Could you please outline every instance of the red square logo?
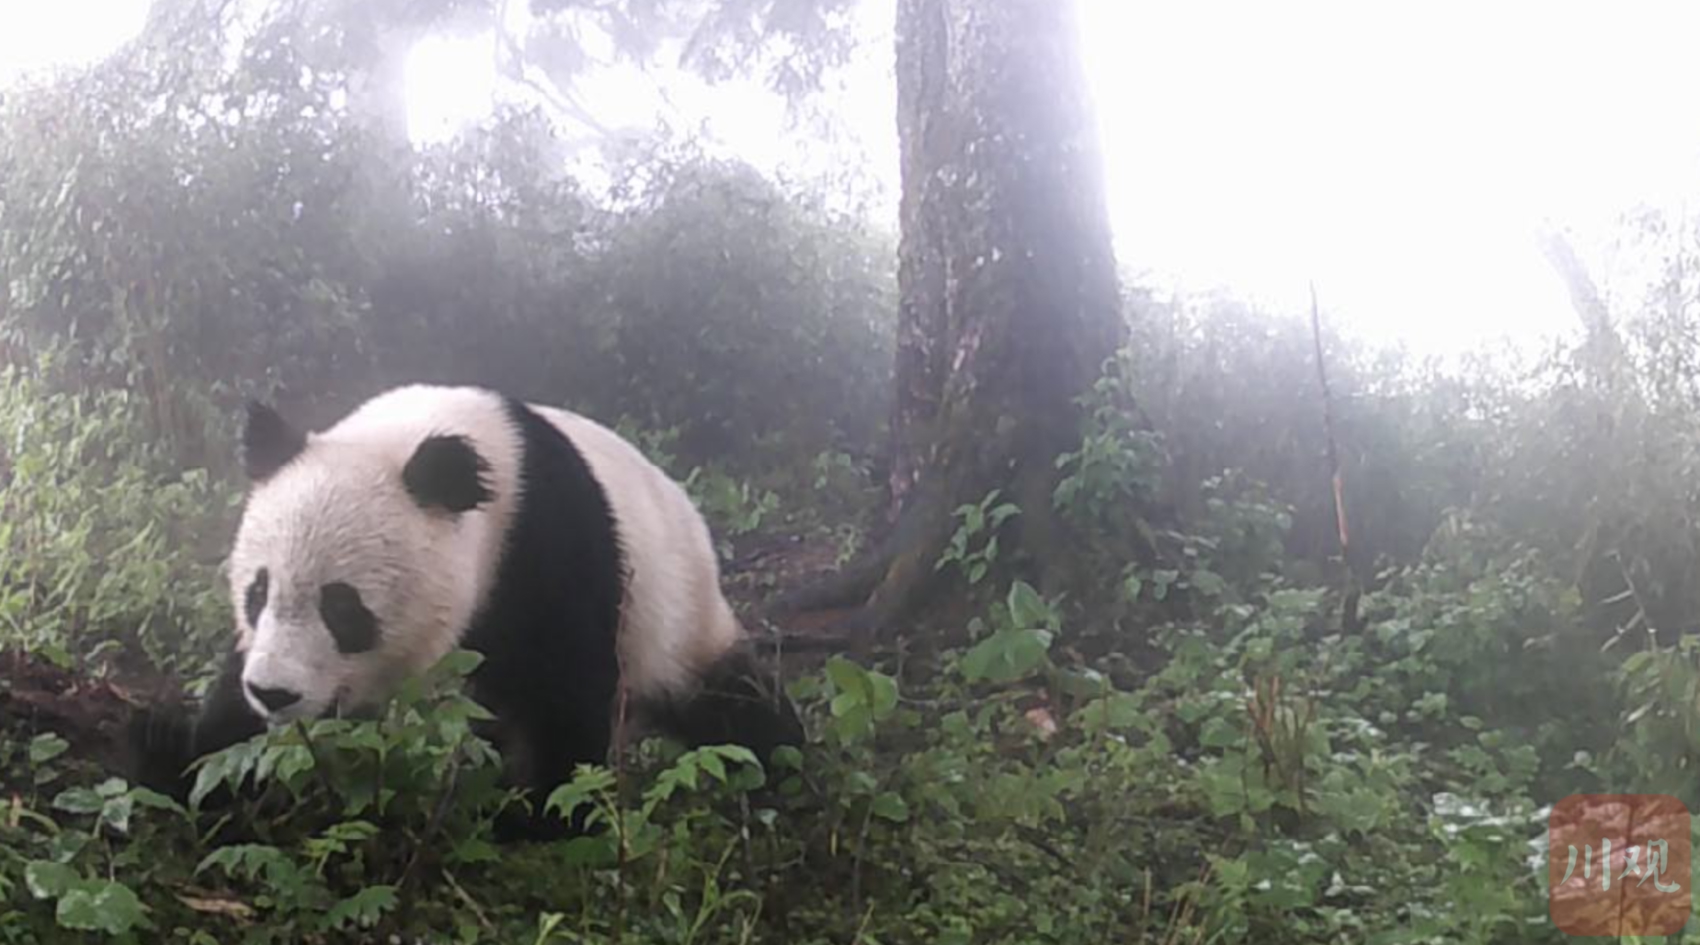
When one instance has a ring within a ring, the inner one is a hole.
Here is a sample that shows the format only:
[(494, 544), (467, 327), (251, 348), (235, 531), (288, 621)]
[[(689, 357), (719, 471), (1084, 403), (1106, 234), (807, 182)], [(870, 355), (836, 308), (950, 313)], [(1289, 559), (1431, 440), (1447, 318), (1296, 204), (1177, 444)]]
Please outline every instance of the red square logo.
[(1555, 804), (1549, 818), (1549, 910), (1557, 929), (1576, 936), (1642, 936), (1678, 934), (1691, 914), (1690, 861), (1690, 815), (1678, 798), (1656, 794), (1572, 795)]

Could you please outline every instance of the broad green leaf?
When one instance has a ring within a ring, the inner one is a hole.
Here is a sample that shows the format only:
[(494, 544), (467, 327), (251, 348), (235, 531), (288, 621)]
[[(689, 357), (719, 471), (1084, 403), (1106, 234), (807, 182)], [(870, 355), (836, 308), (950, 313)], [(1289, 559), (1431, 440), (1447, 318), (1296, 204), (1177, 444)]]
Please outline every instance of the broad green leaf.
[(1125, 579), (1123, 584), (1124, 594), (1128, 601), (1135, 601), (1138, 599), (1143, 586), (1142, 580), (1136, 574), (1129, 574)]
[(874, 798), (871, 808), (872, 814), (886, 820), (898, 823), (907, 822), (909, 815), (908, 805), (905, 800), (895, 792), (886, 792)]
[(62, 863), (36, 860), (28, 863), (25, 869), (25, 882), (32, 895), (38, 899), (54, 898), (60, 896), (82, 879), (74, 868)]
[(104, 805), (100, 813), (100, 820), (114, 829), (121, 833), (128, 833), (131, 814), (135, 805), (134, 799), (129, 794), (109, 799)]
[(1007, 599), (1007, 604), (1012, 621), (1018, 628), (1027, 629), (1048, 627), (1049, 609), (1044, 600), (1032, 586), (1023, 581), (1016, 581), (1011, 587)]
[(55, 809), (74, 814), (91, 814), (99, 812), (105, 804), (104, 798), (94, 790), (84, 787), (66, 789), (54, 798), (52, 805)]
[(872, 691), (871, 706), (877, 717), (883, 717), (896, 707), (899, 697), (897, 681), (894, 677), (881, 673), (870, 671), (866, 677)]
[(1220, 717), (1212, 717), (1205, 724), (1200, 734), (1200, 742), (1204, 747), (1221, 748), (1234, 747), (1244, 743), (1245, 738), (1235, 727)]
[(55, 919), (62, 928), (104, 932), (111, 935), (120, 935), (137, 926), (143, 919), (143, 907), (133, 891), (123, 884), (104, 881), (90, 881), (79, 885), (66, 892), (59, 900)]
[(783, 745), (775, 749), (769, 763), (775, 768), (780, 769), (801, 770), (804, 756), (800, 749), (790, 745)]
[(1213, 597), (1221, 597), (1228, 589), (1228, 584), (1223, 578), (1214, 572), (1203, 568), (1193, 570), (1189, 579), (1193, 588), (1203, 594)]
[(380, 885), (367, 887), (332, 906), (324, 917), (324, 925), (330, 929), (341, 929), (350, 924), (368, 928), (375, 924), (382, 914), (394, 908), (397, 902), (396, 887), (389, 885)]
[(718, 780), (724, 782), (726, 778), (726, 772), (724, 763), (720, 757), (713, 753), (706, 753), (701, 758), (701, 767)]
[(1050, 631), (1039, 629), (1000, 630), (977, 644), (964, 654), (959, 662), (959, 668), (969, 681), (1007, 682), (1022, 678), (1036, 672), (1046, 664), (1052, 637)]
[(857, 692), (863, 689), (867, 671), (850, 660), (840, 657), (834, 657), (826, 664), (826, 672), (833, 685), (841, 692)]
[(136, 804), (147, 808), (170, 811), (178, 813), (185, 813), (184, 808), (173, 798), (144, 787), (133, 787), (130, 791), (130, 795)]
[(572, 780), (554, 790), (545, 804), (545, 811), (555, 811), (564, 818), (570, 818), (580, 806), (593, 805), (598, 797), (608, 793), (614, 788), (614, 774), (603, 767), (581, 767)]
[[(47, 733), (36, 736), (30, 743), (28, 754), (29, 761), (32, 766), (40, 765), (52, 760), (62, 754), (69, 748), (69, 744), (65, 739), (54, 733)], [(0, 542), (2, 548), (4, 542)]]

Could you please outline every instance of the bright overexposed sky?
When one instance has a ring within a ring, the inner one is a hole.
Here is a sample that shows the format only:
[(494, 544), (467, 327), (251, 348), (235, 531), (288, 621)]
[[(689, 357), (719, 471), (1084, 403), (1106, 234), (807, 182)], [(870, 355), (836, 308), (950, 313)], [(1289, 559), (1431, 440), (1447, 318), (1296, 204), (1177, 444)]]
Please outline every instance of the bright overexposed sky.
[[(1313, 279), (1330, 318), (1357, 333), (1431, 351), (1471, 350), (1505, 337), (1532, 339), (1576, 325), (1562, 286), (1543, 259), (1536, 238), (1545, 226), (1567, 231), (1608, 291), (1612, 288), (1609, 245), (1618, 216), (1642, 203), (1680, 209), (1700, 178), (1700, 97), (1693, 93), (1693, 38), (1700, 35), (1700, 4), (1686, 0), (1590, 2), (1562, 0), (1425, 0), (1421, 3), (1083, 0), (1083, 53), (1100, 118), (1112, 220), (1123, 265), (1154, 285), (1191, 289), (1222, 288), (1288, 311), (1302, 311)], [(607, 125), (648, 127), (659, 113), (707, 132), (759, 165), (800, 167), (845, 157), (806, 146), (806, 132), (786, 133), (783, 105), (750, 82), (715, 88), (689, 78), (624, 68), (590, 76), (580, 97)], [(0, 83), (20, 71), (97, 57), (139, 29), (147, 0), (12, 1), (0, 6)], [(421, 141), (441, 138), (485, 113), (495, 91), (490, 37), (427, 39), (410, 61), (411, 127)], [(842, 82), (846, 123), (861, 138), (866, 171), (896, 190), (890, 35), (893, 0), (865, 0), (864, 29), (871, 40)]]

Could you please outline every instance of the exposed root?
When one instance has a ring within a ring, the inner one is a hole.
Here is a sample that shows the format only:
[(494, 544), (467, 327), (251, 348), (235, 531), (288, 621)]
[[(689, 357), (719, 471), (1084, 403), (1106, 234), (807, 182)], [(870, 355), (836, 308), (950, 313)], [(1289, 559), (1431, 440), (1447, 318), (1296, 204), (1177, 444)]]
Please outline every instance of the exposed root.
[(894, 555), (886, 548), (882, 547), (847, 565), (841, 570), (778, 597), (768, 609), (773, 616), (780, 617), (812, 612), (856, 607), (866, 602), (869, 596), (882, 580)]
[(939, 580), (935, 564), (948, 541), (950, 520), (946, 504), (931, 496), (915, 497), (878, 550), (841, 571), (781, 599), (773, 609), (776, 614), (790, 616), (826, 610), (846, 610), (826, 620), (813, 636), (836, 638), (853, 644), (886, 637), (897, 623), (920, 606)]

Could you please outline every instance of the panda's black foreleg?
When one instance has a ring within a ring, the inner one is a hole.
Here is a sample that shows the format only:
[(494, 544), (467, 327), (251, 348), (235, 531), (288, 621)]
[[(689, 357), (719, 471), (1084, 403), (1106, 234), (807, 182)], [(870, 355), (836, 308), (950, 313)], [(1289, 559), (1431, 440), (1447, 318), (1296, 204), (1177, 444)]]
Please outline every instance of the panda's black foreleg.
[(748, 748), (767, 766), (778, 747), (801, 747), (805, 733), (791, 703), (766, 680), (752, 652), (744, 646), (729, 651), (708, 670), (697, 689), (687, 697), (664, 701), (650, 708), (650, 718), (667, 733), (693, 747), (714, 744), (737, 744)]
[(244, 655), (234, 650), (227, 658), (220, 674), (208, 693), (195, 726), (194, 746), (197, 757), (219, 751), (262, 733), (266, 725), (245, 698), (241, 679), (244, 663)]
[[(265, 726), (243, 697), (241, 679), (244, 661), (241, 651), (232, 650), (207, 694), (199, 714), (192, 719), (182, 706), (142, 708), (129, 721), (127, 735), (132, 781), (186, 804), (195, 779), (186, 769), (193, 761), (261, 733)], [(202, 806), (217, 807), (229, 802), (228, 792), (222, 790), (207, 796)]]
[(503, 661), (494, 666), (499, 672), (486, 675), (479, 681), (500, 718), (504, 752), (518, 768), (517, 784), (530, 792), (524, 806), (505, 809), (494, 823), (495, 838), (500, 842), (556, 840), (584, 832), (589, 811), (581, 808), (568, 820), (546, 809), (548, 798), (557, 788), (571, 779), (580, 764), (605, 764), (611, 744), (613, 694), (611, 684), (597, 684), (604, 678), (588, 674), (575, 680), (532, 678)]
[(535, 741), (535, 768), (531, 777), (537, 811), (545, 821), (542, 832), (548, 839), (585, 833), (590, 809), (582, 806), (564, 820), (559, 813), (543, 813), (544, 806), (553, 790), (572, 779), (580, 764), (607, 764), (611, 742), (611, 713), (607, 711), (596, 712), (587, 706), (581, 706), (566, 720), (553, 718), (539, 728)]
[(185, 770), (194, 759), (193, 741), (194, 719), (185, 706), (173, 705), (139, 707), (129, 718), (125, 735), (128, 754), (126, 768), (129, 780), (135, 784), (168, 796), (181, 803), (186, 803), (192, 785)]
[(574, 731), (565, 731), (558, 725), (528, 726), (524, 747), (512, 746), (524, 752), (526, 771), (518, 784), (530, 793), (521, 806), (512, 806), (500, 812), (493, 826), (496, 840), (506, 843), (520, 841), (546, 842), (585, 833), (589, 811), (581, 806), (568, 818), (547, 809), (548, 798), (557, 788), (571, 779), (578, 764), (605, 763), (609, 738), (574, 725)]

